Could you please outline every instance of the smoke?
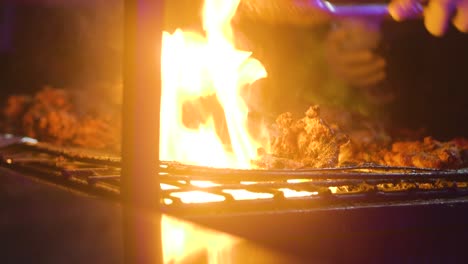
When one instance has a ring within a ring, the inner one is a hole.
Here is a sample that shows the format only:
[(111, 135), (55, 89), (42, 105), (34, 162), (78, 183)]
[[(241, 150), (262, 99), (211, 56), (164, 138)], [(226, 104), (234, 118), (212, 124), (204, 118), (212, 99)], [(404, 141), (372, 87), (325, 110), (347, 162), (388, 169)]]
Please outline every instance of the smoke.
[(96, 0), (94, 1), (89, 1), (88, 5), (73, 10), (73, 22), (77, 32), (76, 40), (82, 44), (78, 46), (78, 53), (83, 56), (79, 59), (79, 75), (75, 77), (71, 84), (73, 88), (88, 94), (97, 99), (95, 103), (102, 103), (107, 100), (107, 103), (116, 104), (120, 104), (121, 100), (123, 47), (123, 0)]

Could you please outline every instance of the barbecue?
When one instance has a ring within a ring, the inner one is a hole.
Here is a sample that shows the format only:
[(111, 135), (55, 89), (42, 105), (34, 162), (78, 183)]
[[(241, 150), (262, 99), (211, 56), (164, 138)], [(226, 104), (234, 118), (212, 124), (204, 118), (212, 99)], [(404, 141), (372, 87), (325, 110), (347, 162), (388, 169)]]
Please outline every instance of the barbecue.
[[(172, 162), (162, 162), (159, 167), (163, 192), (162, 198), (168, 209), (183, 212), (184, 204), (213, 202), (229, 211), (226, 203), (243, 208), (242, 202), (233, 204), (233, 201), (251, 201), (258, 207), (259, 199), (265, 199), (274, 204), (279, 202), (289, 209), (294, 208), (295, 204), (306, 204), (310, 201), (328, 200), (336, 202), (342, 201), (346, 203), (355, 199), (371, 202), (375, 197), (376, 201), (387, 201), (403, 199), (419, 199), (425, 197), (463, 197), (468, 190), (468, 183), (466, 177), (466, 169), (450, 170), (410, 167), (382, 166), (359, 166), (317, 169), (283, 170), (249, 170), (221, 169), (193, 166)], [(53, 181), (63, 181), (88, 191), (98, 192), (116, 198), (120, 191), (120, 158), (116, 157), (84, 154), (77, 151), (65, 150), (45, 144), (37, 143), (31, 139), (7, 138), (11, 143), (2, 147), (2, 164), (6, 167), (48, 178)], [(190, 192), (201, 191), (211, 194), (213, 200), (190, 200)], [(238, 192), (252, 192), (244, 197)]]
[[(455, 206), (463, 205), (468, 193), (467, 169), (452, 170), (424, 169), (414, 167), (358, 166), (326, 169), (274, 170), (254, 170), (220, 169), (194, 166), (171, 162), (161, 162), (160, 167), (162, 210), (166, 213), (210, 225), (218, 225), (224, 221), (214, 222), (211, 221), (230, 215), (240, 219), (259, 214), (281, 214), (288, 217), (299, 214), (313, 215), (322, 212), (339, 212), (345, 208), (350, 209), (350, 205), (355, 208), (397, 208), (406, 204), (416, 207), (423, 204), (445, 204)], [(104, 155), (87, 151), (66, 149), (38, 142), (29, 138), (17, 138), (6, 136), (1, 139), (4, 143), (0, 151), (2, 167), (29, 175), (82, 192), (118, 201), (120, 196), (121, 176), (121, 161), (119, 157)], [(307, 260), (306, 248), (299, 247), (291, 252)], [(288, 247), (280, 239), (267, 242), (282, 250)], [(245, 230), (234, 227), (233, 231), (244, 235)], [(153, 201), (155, 207), (158, 201)]]
[[(309, 105), (301, 115), (289, 112), (274, 114), (251, 111), (253, 90), (268, 73), (261, 61), (236, 46), (231, 24), (238, 3), (226, 1), (223, 12), (215, 8), (217, 1), (209, 1), (204, 13), (204, 33), (180, 29), (147, 39), (154, 28), (161, 29), (159, 1), (143, 0), (152, 4), (156, 14), (143, 12), (147, 7), (128, 0), (126, 21), (128, 29), (124, 85), (123, 119), (112, 109), (86, 111), (68, 91), (47, 86), (35, 94), (10, 94), (2, 111), (0, 146), (0, 169), (7, 177), (34, 179), (78, 193), (121, 204), (124, 209), (124, 228), (126, 261), (131, 263), (140, 257), (147, 261), (152, 257), (172, 263), (222, 263), (220, 247), (228, 252), (228, 261), (240, 264), (260, 249), (252, 245), (240, 249), (233, 246), (243, 239), (266, 248), (278, 257), (256, 256), (266, 263), (307, 263), (311, 261), (390, 261), (439, 259), (459, 261), (463, 256), (463, 244), (456, 240), (466, 236), (468, 185), (468, 139), (462, 137), (439, 141), (430, 135), (413, 131), (404, 135), (388, 128), (383, 122), (339, 109), (330, 109), (319, 104)], [(285, 9), (299, 15), (296, 23), (307, 24), (316, 4), (322, 5), (313, 18), (363, 16), (375, 18), (386, 15), (386, 5), (337, 5), (323, 1), (311, 2), (301, 9)], [(197, 247), (198, 251), (180, 252), (178, 248), (191, 233), (176, 228), (180, 219), (216, 230), (211, 243), (204, 241), (205, 235), (200, 233), (199, 243), (207, 242), (206, 248)], [(256, 12), (269, 6), (255, 8), (255, 1), (244, 1), (243, 11), (277, 21), (280, 8), (270, 9), (271, 13)], [(156, 223), (141, 222), (140, 208), (156, 216)], [(159, 84), (159, 63), (148, 54), (161, 49), (161, 88)]]

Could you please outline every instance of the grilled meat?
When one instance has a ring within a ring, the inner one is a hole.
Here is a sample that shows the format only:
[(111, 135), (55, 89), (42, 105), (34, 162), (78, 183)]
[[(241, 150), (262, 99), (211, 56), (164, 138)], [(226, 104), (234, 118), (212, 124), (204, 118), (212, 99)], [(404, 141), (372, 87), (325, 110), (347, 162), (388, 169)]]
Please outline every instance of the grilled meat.
[[(455, 169), (468, 167), (468, 140), (463, 138), (456, 139), (446, 142), (440, 142), (431, 137), (426, 137), (422, 140), (408, 140), (392, 141), (390, 134), (384, 128), (381, 123), (349, 112), (331, 111), (325, 111), (325, 115), (320, 115), (318, 106), (310, 108), (303, 119), (295, 120), (290, 113), (280, 114), (277, 120), (277, 130), (274, 134), (270, 153), (264, 153), (255, 164), (263, 168), (284, 168), (293, 169), (309, 167), (316, 168), (370, 164), (388, 166), (398, 166), (443, 169)], [(331, 121), (329, 126), (324, 120)]]
[[(277, 135), (273, 140), (271, 146), (273, 156), (294, 160), (296, 163), (289, 162), (296, 167), (300, 164), (304, 167), (315, 167), (319, 168), (326, 167), (333, 167), (338, 165), (340, 148), (347, 140), (345, 136), (332, 128), (319, 116), (319, 107), (315, 106), (308, 109), (304, 118), (295, 121), (291, 113), (285, 113), (279, 116), (276, 121), (277, 127)], [(271, 167), (278, 167), (276, 164)], [(284, 161), (280, 164), (286, 164)], [(279, 159), (274, 162), (279, 162)]]
[(29, 97), (20, 95), (10, 96), (3, 111), (3, 130), (7, 132), (19, 135), (23, 135), (31, 137), (60, 146), (69, 146), (86, 147), (96, 149), (118, 150), (120, 144), (119, 127), (119, 120), (105, 113), (84, 113), (78, 110), (70, 93), (64, 90), (50, 87), (45, 87), (33, 97)]
[(395, 166), (410, 166), (428, 168), (443, 168), (456, 169), (467, 165), (466, 153), (468, 150), (468, 145), (466, 140), (454, 140), (446, 142), (439, 142), (431, 137), (427, 137), (420, 141), (394, 142), (390, 150), (383, 152), (383, 158), (386, 165)]
[[(279, 115), (271, 132), (270, 152), (262, 149), (259, 153), (260, 158), (252, 162), (258, 167), (268, 169), (318, 168), (365, 164), (369, 163), (388, 166), (405, 166), (427, 168), (454, 169), (468, 167), (468, 140), (463, 138), (442, 142), (428, 136), (422, 140), (415, 140), (413, 136), (393, 141), (390, 135), (381, 123), (349, 112), (327, 109), (323, 112), (317, 105), (309, 108), (303, 118), (295, 118), (290, 112)], [(4, 116), (1, 130), (10, 133), (28, 136), (60, 146), (81, 147), (96, 149), (118, 151), (120, 147), (120, 120), (116, 117), (100, 111), (92, 113), (78, 110), (72, 95), (64, 90), (47, 87), (32, 97), (17, 95), (9, 97), (2, 112)]]

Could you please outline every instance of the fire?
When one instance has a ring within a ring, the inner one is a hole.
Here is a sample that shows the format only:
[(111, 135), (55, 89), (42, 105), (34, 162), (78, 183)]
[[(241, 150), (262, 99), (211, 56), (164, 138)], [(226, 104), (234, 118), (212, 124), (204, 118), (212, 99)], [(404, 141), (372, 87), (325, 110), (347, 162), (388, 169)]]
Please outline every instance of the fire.
[[(204, 35), (200, 32), (177, 30), (173, 33), (163, 32), (162, 65), (162, 84), (160, 158), (167, 161), (176, 161), (187, 164), (215, 167), (251, 169), (251, 161), (257, 157), (257, 148), (266, 146), (258, 142), (249, 135), (247, 121), (249, 110), (241, 91), (257, 80), (267, 76), (266, 70), (259, 61), (251, 57), (251, 52), (239, 50), (234, 46), (234, 34), (231, 22), (237, 10), (240, 0), (205, 0), (203, 10), (203, 23)], [(184, 203), (204, 203), (225, 201), (225, 196), (199, 191), (172, 192), (171, 196), (180, 200)], [(223, 192), (232, 196), (234, 200), (274, 199), (273, 194), (252, 192), (245, 189), (236, 190), (226, 189)], [(283, 188), (277, 190), (282, 192), (286, 198), (304, 197), (316, 195), (316, 193)], [(201, 188), (217, 186), (207, 181), (190, 181), (190, 185)], [(227, 129), (228, 138), (223, 138), (223, 133), (219, 129), (221, 115), (221, 126)], [(162, 190), (179, 189), (171, 185), (161, 185)], [(167, 197), (163, 202), (168, 205), (174, 201)], [(241, 182), (246, 186), (257, 182)], [(265, 138), (264, 134), (256, 138)]]
[(161, 219), (162, 233), (162, 238), (164, 242), (163, 253), (164, 263), (191, 263), (185, 258), (195, 256), (206, 251), (206, 263), (214, 264), (219, 263), (230, 263), (232, 258), (231, 251), (234, 247), (242, 241), (240, 238), (224, 233), (212, 230), (172, 217), (163, 214)]
[[(203, 26), (205, 34), (178, 30), (171, 34), (167, 32), (163, 32), (162, 65), (162, 83), (160, 156), (161, 160), (177, 161), (187, 164), (231, 168), (250, 168), (252, 159), (256, 159), (257, 151), (260, 144), (249, 135), (247, 124), (248, 108), (244, 100), (241, 96), (241, 90), (261, 78), (267, 77), (266, 70), (258, 60), (251, 58), (251, 52), (238, 50), (234, 45), (234, 37), (231, 21), (241, 0), (205, 0), (203, 12)], [(220, 126), (227, 129), (228, 138), (222, 138)], [(216, 105), (220, 104), (221, 108), (216, 109)]]

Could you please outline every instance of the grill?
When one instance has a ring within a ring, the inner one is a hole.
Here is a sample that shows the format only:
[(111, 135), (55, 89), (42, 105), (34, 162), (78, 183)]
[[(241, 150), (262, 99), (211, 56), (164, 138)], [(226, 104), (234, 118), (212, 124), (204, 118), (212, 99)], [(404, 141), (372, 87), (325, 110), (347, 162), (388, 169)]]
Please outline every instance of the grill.
[[(234, 234), (296, 257), (305, 262), (312, 260), (337, 260), (385, 258), (390, 261), (401, 260), (450, 259), (459, 260), (462, 255), (457, 238), (462, 237), (468, 233), (464, 223), (467, 219), (466, 210), (468, 206), (468, 171), (464, 170), (440, 170), (370, 166), (299, 170), (250, 170), (220, 169), (192, 166), (176, 163), (160, 162), (162, 212)], [(114, 200), (120, 200), (120, 158), (75, 150), (63, 149), (45, 144), (10, 138), (8, 144), (0, 149), (2, 167), (83, 192)], [(203, 192), (205, 200), (193, 200)], [(184, 199), (188, 194), (193, 203), (186, 203)], [(335, 255), (338, 248), (346, 255)], [(443, 251), (432, 251), (435, 247)], [(154, 205), (160, 204), (155, 200)]]
[[(221, 169), (186, 165), (174, 162), (161, 162), (159, 173), (162, 191), (161, 198), (166, 212), (181, 215), (201, 215), (221, 213), (243, 213), (282, 210), (296, 210), (320, 208), (329, 208), (348, 205), (374, 205), (401, 202), (411, 202), (444, 198), (453, 199), (468, 196), (468, 169), (440, 170), (405, 167), (389, 167), (376, 165), (317, 169), (283, 170), (255, 170)], [(14, 170), (39, 176), (54, 182), (68, 185), (79, 190), (112, 198), (118, 198), (120, 193), (120, 183), (121, 163), (120, 158), (115, 157), (81, 154), (77, 151), (60, 149), (43, 143), (30, 143), (20, 139), (20, 143), (15, 143), (4, 147), (0, 150), (2, 165)]]
[[(172, 162), (158, 162), (158, 119), (153, 117), (159, 116), (160, 83), (158, 59), (148, 55), (159, 49), (161, 40), (154, 32), (161, 31), (161, 11), (164, 0), (127, 0), (125, 4), (126, 41), (124, 79), (123, 158), (83, 150), (63, 149), (31, 140), (6, 136), (1, 139), (6, 144), (0, 144), (0, 165), (4, 168), (86, 193), (124, 203), (125, 247), (127, 263), (152, 263), (150, 257), (160, 258), (159, 246), (147, 232), (143, 236), (141, 230), (154, 225), (141, 221), (133, 210), (141, 205), (154, 207), (155, 211), (177, 216), (208, 227), (233, 234), (295, 257), (301, 262), (354, 262), (358, 260), (377, 262), (428, 262), (433, 261), (458, 262), (465, 257), (463, 240), (468, 234), (468, 170), (438, 170), (404, 167), (361, 166), (324, 169), (284, 170), (249, 170), (219, 169), (193, 166)], [(200, 197), (204, 199), (186, 201), (185, 196)]]

